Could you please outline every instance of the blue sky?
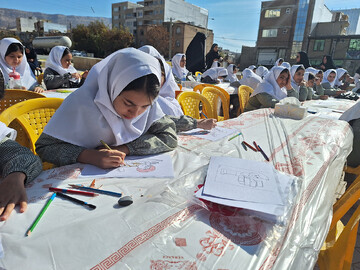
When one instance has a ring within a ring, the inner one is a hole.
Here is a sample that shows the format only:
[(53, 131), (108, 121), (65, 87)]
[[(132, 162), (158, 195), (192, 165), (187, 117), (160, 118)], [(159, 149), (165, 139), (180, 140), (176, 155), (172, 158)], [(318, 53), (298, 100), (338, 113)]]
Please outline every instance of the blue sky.
[[(257, 36), (260, 14), (261, 0), (187, 0), (185, 1), (209, 10), (209, 29), (213, 29), (215, 37), (215, 41), (221, 47), (235, 51), (240, 52), (242, 45), (250, 46), (254, 46)], [(95, 0), (59, 0), (55, 1), (51, 0), (0, 0), (0, 8), (10, 8), (28, 11), (56, 14), (103, 17), (111, 17), (111, 4), (123, 1)], [(348, 0), (344, 1), (334, 0), (325, 0), (325, 3), (329, 9), (339, 9), (360, 8), (360, 0)], [(136, 3), (137, 1), (127, 0)]]

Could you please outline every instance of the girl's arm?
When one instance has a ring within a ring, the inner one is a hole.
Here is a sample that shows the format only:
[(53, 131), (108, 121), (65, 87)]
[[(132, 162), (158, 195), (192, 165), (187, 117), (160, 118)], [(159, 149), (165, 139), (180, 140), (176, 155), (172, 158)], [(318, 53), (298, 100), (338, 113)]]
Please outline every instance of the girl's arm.
[(173, 120), (171, 120), (168, 116), (164, 116), (164, 117), (153, 123), (147, 132), (135, 140), (131, 142), (126, 144), (129, 151), (129, 155), (147, 155), (154, 154), (171, 151), (175, 149), (177, 145), (176, 126)]
[(69, 73), (62, 75), (60, 75), (56, 72), (49, 68), (47, 68), (44, 73), (44, 77), (43, 79), (47, 89), (57, 89), (63, 87), (64, 84), (68, 84), (70, 79), (71, 79), (71, 74)]

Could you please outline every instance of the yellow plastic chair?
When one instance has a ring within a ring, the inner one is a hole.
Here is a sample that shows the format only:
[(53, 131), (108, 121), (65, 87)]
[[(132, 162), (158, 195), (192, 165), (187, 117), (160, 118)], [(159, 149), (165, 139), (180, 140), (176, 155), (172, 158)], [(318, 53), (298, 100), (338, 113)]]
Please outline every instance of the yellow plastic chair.
[[(216, 113), (217, 119), (219, 121), (221, 121), (229, 119), (229, 105), (228, 101), (225, 96), (221, 91), (214, 87), (210, 87), (208, 86), (202, 89), (202, 95), (206, 97), (209, 101), (211, 105), (213, 112)], [(222, 105), (223, 111), (223, 115), (225, 116), (219, 116), (217, 111), (219, 98), (220, 98)]]
[(345, 226), (340, 220), (348, 210), (360, 199), (360, 176), (358, 176), (353, 183), (333, 206), (333, 217), (329, 232), (324, 244), (323, 245), (319, 254), (317, 262), (321, 270), (335, 270), (346, 269), (350, 270), (355, 246), (360, 216), (360, 207), (359, 205)]
[(224, 89), (218, 86), (211, 84), (207, 84), (203, 83), (203, 84), (196, 85), (193, 89), (194, 92), (198, 92), (202, 93), (202, 90), (206, 87), (212, 87), (217, 89), (222, 92), (225, 96), (227, 100), (228, 104), (230, 104), (230, 94)]
[[(8, 108), (0, 114), (0, 121), (4, 123), (8, 126), (16, 129), (18, 134), (17, 133), (16, 141), (20, 144), (29, 148), (36, 155), (35, 147), (35, 143), (41, 134), (44, 128), (64, 100), (60, 98), (38, 98), (36, 99), (32, 99), (20, 102)], [(44, 162), (42, 168), (47, 169), (54, 167), (52, 164)], [(16, 122), (16, 126), (12, 124)]]
[(41, 75), (36, 76), (36, 77), (38, 84), (40, 84), (41, 85), (43, 80), (44, 74), (44, 73), (39, 74)]
[(245, 85), (240, 85), (238, 89), (238, 93), (240, 108), (239, 107), (240, 112), (237, 114), (243, 113), (246, 105), (249, 99), (250, 99), (250, 95), (252, 94), (254, 90), (250, 87)]
[(0, 113), (9, 107), (19, 102), (30, 99), (39, 98), (45, 98), (45, 96), (41, 94), (34, 92), (26, 90), (14, 89), (6, 89), (5, 92), (4, 96), (0, 101)]
[(211, 105), (207, 99), (205, 97), (198, 93), (194, 92), (182, 92), (177, 98), (178, 101), (181, 106), (183, 111), (185, 115), (187, 115), (196, 119), (200, 119), (205, 117), (204, 116), (200, 114), (200, 102), (202, 105), (202, 110), (205, 115), (209, 118), (212, 118), (217, 119), (216, 115), (213, 112)]

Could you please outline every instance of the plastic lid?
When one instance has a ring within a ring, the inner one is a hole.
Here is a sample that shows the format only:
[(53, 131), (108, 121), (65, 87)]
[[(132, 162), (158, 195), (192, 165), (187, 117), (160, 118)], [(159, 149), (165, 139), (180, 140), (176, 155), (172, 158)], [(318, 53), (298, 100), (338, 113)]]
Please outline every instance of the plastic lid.
[(9, 77), (11, 77), (16, 80), (19, 80), (20, 78), (20, 74), (19, 73), (15, 71), (16, 72), (11, 72), (9, 73)]

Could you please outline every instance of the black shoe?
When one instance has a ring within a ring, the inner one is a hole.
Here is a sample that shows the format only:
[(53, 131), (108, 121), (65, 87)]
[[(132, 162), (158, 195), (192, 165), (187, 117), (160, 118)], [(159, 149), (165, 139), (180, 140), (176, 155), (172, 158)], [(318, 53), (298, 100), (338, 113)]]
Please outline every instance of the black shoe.
[(2, 99), (4, 95), (5, 85), (4, 81), (4, 77), (2, 72), (0, 69), (0, 99)]

